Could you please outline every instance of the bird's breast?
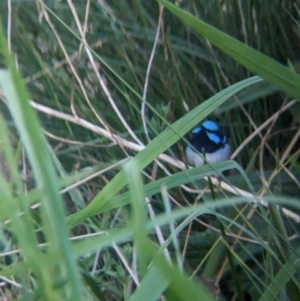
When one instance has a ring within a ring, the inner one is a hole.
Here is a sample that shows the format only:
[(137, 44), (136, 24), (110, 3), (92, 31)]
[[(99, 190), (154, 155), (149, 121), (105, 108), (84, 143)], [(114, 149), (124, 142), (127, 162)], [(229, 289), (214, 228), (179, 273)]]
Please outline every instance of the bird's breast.
[[(231, 154), (231, 148), (230, 146), (227, 142), (223, 147), (213, 152), (205, 154), (206, 160), (207, 162), (212, 163), (213, 163), (229, 159)], [(204, 164), (205, 162), (202, 154), (200, 153), (195, 152), (189, 145), (186, 149), (186, 155), (188, 164), (189, 164), (193, 166), (200, 166)]]

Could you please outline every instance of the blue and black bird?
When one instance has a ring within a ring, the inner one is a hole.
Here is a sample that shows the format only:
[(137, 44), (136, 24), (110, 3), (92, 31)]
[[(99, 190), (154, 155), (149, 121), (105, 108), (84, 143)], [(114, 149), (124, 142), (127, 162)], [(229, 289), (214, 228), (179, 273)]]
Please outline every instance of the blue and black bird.
[(196, 128), (192, 132), (192, 137), (190, 140), (190, 145), (186, 149), (186, 155), (188, 164), (195, 166), (199, 166), (204, 165), (205, 161), (203, 157), (203, 150), (205, 153), (206, 162), (213, 163), (229, 159), (231, 154), (231, 148), (228, 142), (228, 138), (220, 132), (219, 126), (215, 121), (208, 120), (203, 122), (201, 126)]

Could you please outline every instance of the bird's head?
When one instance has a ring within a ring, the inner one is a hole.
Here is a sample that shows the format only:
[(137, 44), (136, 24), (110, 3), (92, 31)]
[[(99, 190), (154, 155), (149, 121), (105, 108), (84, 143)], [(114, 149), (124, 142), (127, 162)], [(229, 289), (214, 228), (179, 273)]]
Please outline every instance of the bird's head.
[[(189, 163), (196, 166), (202, 165), (204, 162), (202, 155), (203, 151), (205, 152), (207, 161), (212, 162), (216, 162), (228, 159), (230, 157), (231, 151), (230, 147), (228, 143), (228, 138), (221, 132), (219, 127), (217, 123), (210, 120), (208, 120), (203, 122), (201, 126), (196, 128), (192, 132), (192, 136), (190, 140), (191, 146), (188, 146), (186, 150), (187, 158)], [(198, 161), (195, 159), (195, 158), (200, 157)], [(197, 151), (198, 153), (194, 152)]]

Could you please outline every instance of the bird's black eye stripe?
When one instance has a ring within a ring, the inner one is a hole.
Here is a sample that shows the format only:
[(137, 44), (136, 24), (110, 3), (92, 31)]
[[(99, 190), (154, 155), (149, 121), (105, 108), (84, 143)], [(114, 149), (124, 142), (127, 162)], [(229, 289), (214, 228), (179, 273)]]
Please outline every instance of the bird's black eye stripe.
[(206, 132), (213, 133), (218, 133), (218, 131), (211, 130), (204, 128)]

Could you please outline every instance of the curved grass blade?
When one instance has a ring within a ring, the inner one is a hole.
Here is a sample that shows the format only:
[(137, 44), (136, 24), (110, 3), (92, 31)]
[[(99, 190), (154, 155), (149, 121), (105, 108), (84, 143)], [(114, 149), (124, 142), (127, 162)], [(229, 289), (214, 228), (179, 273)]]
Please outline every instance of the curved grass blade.
[[(144, 193), (145, 197), (153, 196), (153, 195), (161, 192), (162, 185), (164, 185), (167, 189), (171, 189), (189, 183), (191, 183), (209, 176), (216, 176), (220, 173), (226, 170), (232, 169), (236, 169), (240, 170), (239, 165), (234, 161), (229, 160), (229, 161), (218, 162), (210, 165), (205, 165), (191, 169), (181, 171), (170, 176), (168, 176), (152, 182), (148, 184), (144, 185)], [(106, 212), (129, 204), (130, 200), (129, 191), (122, 194), (115, 196), (111, 201), (107, 203), (102, 207), (98, 213)]]
[[(216, 109), (214, 113), (218, 116), (225, 112), (227, 112), (239, 106), (239, 104), (245, 105), (246, 104), (252, 102), (257, 99), (265, 97), (278, 91), (278, 89), (264, 80), (264, 81), (260, 82), (245, 89), (240, 92), (235, 96), (230, 99), (225, 103)], [(237, 103), (236, 99), (240, 100)]]
[(254, 73), (259, 75), (272, 84), (289, 95), (299, 100), (300, 100), (300, 76), (288, 68), (278, 63), (274, 60), (224, 33), (218, 30), (204, 22), (198, 19), (191, 14), (181, 9), (165, 0), (157, 0), (169, 10), (176, 15), (186, 24), (191, 27), (199, 33), (215, 46), (245, 67)]
[[(256, 199), (249, 199), (242, 197), (234, 197), (227, 199), (220, 199), (213, 202), (210, 202), (198, 204), (192, 207), (185, 207), (181, 209), (175, 209), (169, 214), (161, 214), (157, 216), (152, 220), (147, 222), (147, 229), (150, 233), (156, 226), (162, 226), (167, 225), (171, 222), (174, 222), (179, 219), (182, 219), (190, 215), (194, 218), (199, 215), (209, 213), (213, 210), (232, 206), (234, 204), (236, 205), (250, 203)], [(92, 251), (98, 250), (109, 246), (113, 243), (117, 244), (132, 240), (132, 233), (133, 229), (130, 225), (122, 229), (115, 229), (105, 232), (102, 236), (90, 237), (80, 241), (74, 242), (74, 248), (76, 251), (76, 256), (78, 257)], [(270, 203), (281, 205), (290, 206), (294, 208), (300, 209), (299, 200), (295, 198), (285, 197), (265, 197), (264, 199)]]

